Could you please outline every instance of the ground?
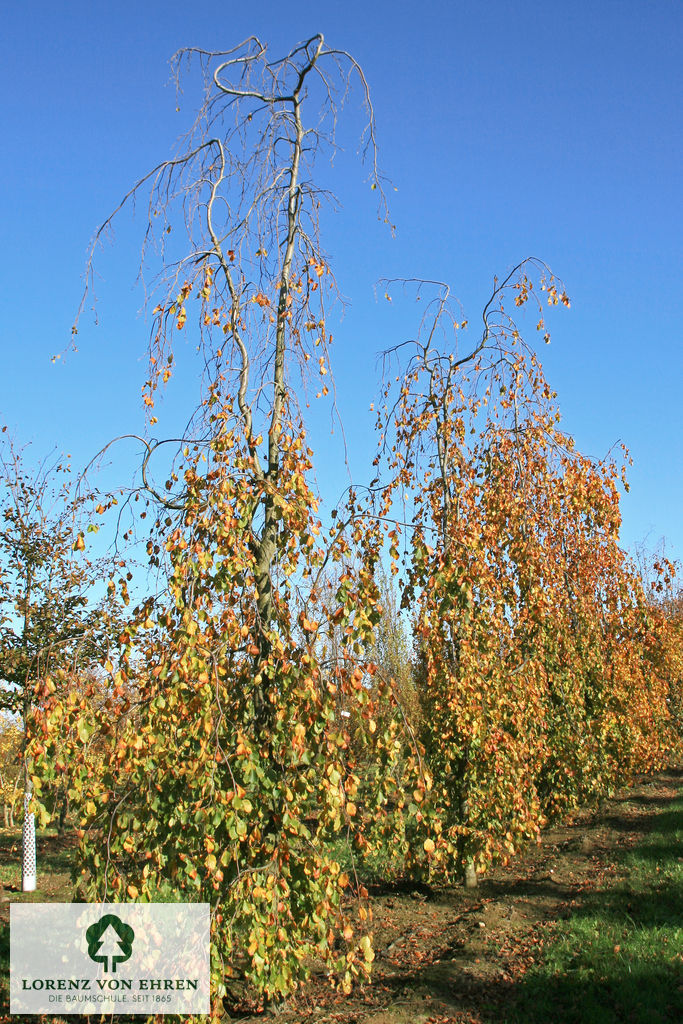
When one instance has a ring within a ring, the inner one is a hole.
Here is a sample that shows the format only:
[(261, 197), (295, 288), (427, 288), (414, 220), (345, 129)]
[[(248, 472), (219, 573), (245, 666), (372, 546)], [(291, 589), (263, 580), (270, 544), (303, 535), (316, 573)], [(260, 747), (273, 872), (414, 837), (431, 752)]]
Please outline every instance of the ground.
[[(580, 811), (562, 825), (544, 831), (540, 845), (527, 849), (504, 868), (492, 870), (475, 891), (377, 886), (371, 889), (376, 956), (372, 981), (347, 998), (333, 994), (323, 978), (316, 978), (277, 1012), (278, 1024), (514, 1024), (518, 1022), (663, 1024), (683, 1020), (683, 770), (671, 769), (654, 777), (642, 778), (597, 809)], [(68, 865), (71, 841), (49, 836), (42, 839), (39, 859), (50, 870), (34, 900), (69, 899)], [(28, 898), (19, 892), (16, 839), (0, 835), (0, 923), (6, 936), (10, 901)], [(231, 1017), (250, 1024), (265, 1020), (247, 1005), (229, 1007)]]

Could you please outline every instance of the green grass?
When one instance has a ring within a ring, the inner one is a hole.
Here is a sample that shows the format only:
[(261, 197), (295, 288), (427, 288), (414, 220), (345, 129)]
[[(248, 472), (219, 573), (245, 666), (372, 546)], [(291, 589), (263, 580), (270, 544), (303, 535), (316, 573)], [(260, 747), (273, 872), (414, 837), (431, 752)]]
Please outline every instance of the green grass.
[[(38, 831), (36, 837), (37, 845), (38, 889), (32, 893), (21, 893), (21, 833), (18, 829), (8, 830), (3, 829), (0, 833), (0, 885), (10, 890), (9, 896), (12, 902), (69, 902), (72, 897), (71, 869), (75, 858), (74, 843), (66, 844), (58, 840), (56, 831), (52, 829)], [(9, 907), (4, 903), (0, 920), (0, 1013), (7, 1013), (9, 1000)], [(18, 1024), (25, 1018), (16, 1017)]]
[[(71, 889), (70, 877), (76, 854), (73, 842), (67, 843), (59, 841), (55, 829), (39, 829), (36, 838), (38, 869), (38, 887), (44, 889), (44, 899), (50, 900), (70, 898), (63, 891), (66, 887)], [(22, 835), (15, 829), (11, 831), (3, 829), (0, 834), (0, 884), (6, 888), (19, 888), (22, 883)], [(55, 887), (59, 890), (58, 894), (52, 891)]]
[(18, 886), (21, 882), (21, 866), (18, 861), (17, 863), (0, 863), (0, 885), (5, 887)]
[(660, 1024), (683, 1021), (683, 795), (653, 819), (653, 829), (639, 846), (617, 858), (621, 879), (611, 888), (590, 893), (570, 919), (554, 926), (551, 941), (546, 945), (541, 963), (529, 971), (521, 982), (508, 1020), (526, 1024), (553, 1021), (563, 1024), (612, 1024)]
[[(513, 988), (506, 1008), (495, 1016), (495, 1024), (671, 1024), (683, 1021), (683, 794), (652, 818), (652, 829), (636, 848), (617, 856), (617, 878), (609, 887), (586, 893), (568, 921), (554, 922), (539, 961)], [(42, 899), (69, 899), (67, 876), (75, 850), (44, 842), (38, 865), (46, 884), (36, 896)], [(389, 847), (375, 856), (355, 859), (355, 866), (368, 881), (391, 878), (401, 867), (397, 849)], [(16, 835), (0, 834), (0, 881), (21, 882)], [(7, 1003), (8, 944), (9, 930), (6, 923), (0, 927), (0, 1006)], [(346, 843), (339, 841), (333, 850), (345, 869), (351, 868), (354, 860)], [(59, 881), (61, 888), (51, 892), (46, 883)], [(171, 899), (176, 895), (163, 889), (158, 898)], [(13, 893), (12, 900), (22, 900), (22, 893)]]

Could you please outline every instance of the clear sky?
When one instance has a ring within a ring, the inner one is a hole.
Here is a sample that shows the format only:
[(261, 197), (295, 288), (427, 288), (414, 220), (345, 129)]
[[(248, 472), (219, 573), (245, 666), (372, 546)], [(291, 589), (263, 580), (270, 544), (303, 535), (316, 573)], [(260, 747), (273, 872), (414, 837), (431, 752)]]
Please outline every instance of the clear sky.
[[(53, 366), (51, 356), (65, 347), (80, 298), (86, 249), (93, 232), (136, 178), (167, 156), (192, 117), (191, 94), (177, 109), (167, 61), (181, 45), (223, 50), (257, 33), (276, 57), (317, 31), (361, 62), (373, 94), (383, 169), (397, 189), (391, 193), (395, 240), (377, 221), (365, 173), (344, 155), (328, 177), (344, 206), (322, 224), (340, 287), (350, 301), (332, 353), (353, 475), (365, 479), (373, 440), (369, 403), (377, 396), (375, 353), (414, 334), (415, 322), (374, 298), (373, 285), (380, 276), (416, 276), (447, 281), (474, 324), (490, 291), (494, 273), (502, 276), (526, 255), (544, 259), (565, 282), (573, 306), (550, 317), (554, 343), (541, 354), (548, 379), (558, 392), (564, 427), (590, 455), (602, 456), (619, 440), (629, 445), (635, 462), (624, 502), (623, 544), (667, 537), (672, 554), (683, 557), (681, 402), (681, 222), (683, 5), (677, 0), (575, 0), (571, 3), (368, 0), (313, 5), (276, 3), (191, 5), (177, 0), (8, 1), (3, 5), (2, 116), (0, 215), (2, 301), (0, 418), (20, 441), (31, 441), (36, 457), (56, 447), (83, 463), (114, 435), (144, 429), (140, 396), (148, 325), (138, 313), (143, 297), (133, 288), (142, 219), (120, 221), (114, 244), (99, 259), (99, 326), (87, 315), (80, 325), (79, 352)], [(320, 485), (330, 505), (348, 481), (339, 465), (339, 442), (323, 433), (316, 441)], [(358, 111), (350, 107), (345, 141), (362, 125)], [(110, 472), (130, 479), (132, 450)], [(183, 404), (179, 385), (169, 399), (169, 413)]]

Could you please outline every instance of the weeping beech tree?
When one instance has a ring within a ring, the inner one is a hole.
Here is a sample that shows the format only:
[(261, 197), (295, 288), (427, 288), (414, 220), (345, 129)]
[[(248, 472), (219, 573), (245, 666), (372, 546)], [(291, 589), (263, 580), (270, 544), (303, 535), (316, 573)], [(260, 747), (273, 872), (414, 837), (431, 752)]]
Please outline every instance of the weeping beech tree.
[(626, 471), (612, 460), (594, 461), (577, 452), (572, 438), (561, 430), (559, 412), (537, 357), (505, 308), (513, 296), (515, 309), (535, 303), (540, 314), (536, 327), (548, 341), (543, 306), (570, 303), (561, 285), (543, 264), (528, 259), (497, 284), (483, 314), (483, 331), (475, 344), (462, 339), (463, 324), (448, 309), (448, 288), (439, 285), (416, 338), (387, 354), (388, 359), (403, 357), (402, 366), (386, 386), (378, 417), (384, 485), (370, 509), (385, 516), (401, 491), (410, 496), (408, 521), (391, 529), (393, 571), (398, 574), (402, 532), (404, 536), (403, 603), (413, 611), (418, 648), (418, 687), (424, 706), (420, 731), (426, 771), (433, 781), (420, 808), (423, 828), (431, 830), (423, 845), (432, 874), (463, 875), (470, 886), (494, 859), (506, 859), (551, 817), (613, 787), (634, 771), (653, 770), (681, 748), (662, 652), (669, 649), (675, 632), (648, 608), (639, 579), (619, 545), (620, 510), (617, 483)]
[[(142, 392), (145, 404), (153, 411), (157, 387), (171, 378), (174, 368), (174, 335), (186, 325), (192, 295), (201, 300), (198, 347), (204, 358), (208, 387), (195, 420), (198, 426), (209, 418), (211, 436), (234, 423), (253, 460), (249, 470), (260, 493), (249, 524), (256, 559), (255, 574), (263, 654), (268, 650), (267, 632), (274, 615), (271, 571), (276, 558), (279, 514), (275, 497), (281, 465), (285, 426), (298, 412), (299, 387), (315, 376), (319, 382), (319, 396), (329, 394), (329, 347), (331, 338), (326, 329), (326, 303), (335, 293), (334, 279), (319, 238), (318, 219), (322, 201), (334, 199), (315, 185), (314, 164), (322, 149), (334, 147), (339, 89), (345, 98), (352, 76), (358, 76), (368, 120), (362, 137), (363, 155), (370, 155), (372, 188), (377, 190), (385, 216), (384, 191), (377, 171), (374, 116), (363, 71), (348, 53), (326, 47), (318, 34), (280, 60), (269, 61), (266, 47), (255, 37), (225, 54), (190, 48), (178, 52), (172, 62), (179, 83), (182, 69), (194, 59), (202, 66), (206, 99), (179, 153), (143, 176), (97, 233), (96, 242), (105, 235), (118, 211), (148, 189), (150, 215), (143, 248), (143, 269), (152, 247), (161, 259), (153, 290), (162, 299), (153, 311), (156, 318), (149, 345), (149, 375)], [(178, 511), (179, 501), (170, 501), (149, 485), (149, 467), (156, 445), (150, 445), (143, 468), (144, 482), (161, 505)], [(215, 406), (227, 396), (230, 402), (217, 425)], [(181, 222), (186, 229), (177, 246), (169, 236)], [(92, 277), (92, 256), (87, 271)]]
[[(157, 254), (154, 319), (143, 398), (153, 425), (159, 390), (175, 371), (177, 333), (192, 331), (205, 369), (202, 398), (166, 483), (158, 486), (152, 472), (159, 443), (145, 441), (141, 486), (157, 515), (147, 547), (151, 564), (165, 573), (167, 587), (141, 604), (124, 634), (108, 706), (82, 710), (77, 735), (107, 734), (113, 754), (104, 774), (90, 772), (75, 741), (70, 756), (81, 769), (69, 796), (81, 813), (82, 890), (90, 899), (154, 899), (170, 891), (211, 903), (214, 1010), (241, 978), (270, 999), (287, 994), (315, 964), (322, 964), (345, 989), (373, 962), (368, 911), (362, 905), (352, 926), (341, 899), (351, 880), (336, 860), (330, 840), (353, 833), (359, 777), (347, 755), (351, 730), (366, 729), (378, 750), (383, 742), (374, 720), (378, 694), (362, 684), (375, 668), (369, 658), (379, 614), (373, 568), (382, 538), (377, 527), (366, 532), (364, 560), (353, 560), (353, 494), (326, 535), (318, 517), (319, 500), (311, 483), (312, 458), (301, 408), (306, 386), (326, 397), (331, 380), (326, 308), (335, 296), (334, 278), (319, 237), (318, 213), (326, 196), (314, 183), (315, 160), (334, 140), (337, 112), (355, 78), (368, 117), (362, 144), (369, 161), (371, 182), (386, 216), (375, 156), (374, 117), (363, 72), (349, 54), (327, 47), (319, 34), (275, 61), (255, 37), (225, 54), (183, 49), (173, 61), (177, 72), (198, 61), (206, 84), (204, 103), (179, 152), (139, 180), (116, 211), (144, 193), (150, 209), (142, 260)], [(330, 590), (321, 585), (335, 562), (338, 585)], [(50, 774), (50, 742), (45, 738), (44, 770)], [(349, 718), (339, 715), (341, 696)]]

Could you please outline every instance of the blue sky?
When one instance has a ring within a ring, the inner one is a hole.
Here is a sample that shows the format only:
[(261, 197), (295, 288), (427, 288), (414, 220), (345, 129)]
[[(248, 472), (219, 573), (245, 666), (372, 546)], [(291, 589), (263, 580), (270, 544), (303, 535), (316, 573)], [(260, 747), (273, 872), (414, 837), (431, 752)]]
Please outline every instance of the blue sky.
[[(143, 298), (134, 286), (141, 219), (123, 218), (99, 262), (99, 325), (87, 314), (80, 324), (79, 351), (53, 366), (51, 356), (65, 348), (80, 299), (86, 247), (94, 231), (136, 178), (166, 156), (192, 117), (191, 88), (177, 111), (167, 60), (184, 44), (225, 50), (252, 33), (260, 36), (276, 57), (317, 31), (361, 62), (372, 90), (383, 169), (398, 190), (391, 193), (395, 239), (377, 220), (365, 173), (354, 161), (352, 144), (326, 175), (344, 205), (322, 225), (340, 288), (350, 301), (332, 353), (353, 475), (365, 479), (374, 441), (369, 403), (377, 396), (375, 353), (415, 333), (405, 309), (374, 301), (374, 281), (383, 276), (416, 276), (447, 281), (473, 324), (489, 294), (494, 274), (501, 276), (527, 255), (543, 258), (565, 282), (573, 307), (551, 316), (553, 344), (541, 352), (546, 374), (558, 393), (564, 426), (584, 452), (600, 457), (622, 439), (632, 451), (631, 490), (623, 502), (625, 546), (666, 536), (673, 554), (683, 556), (680, 390), (683, 379), (680, 341), (681, 119), (683, 8), (677, 0), (553, 3), (373, 2), (321, 3), (316, 9), (275, 3), (192, 6), (178, 1), (37, 3), (3, 7), (2, 122), (0, 221), (3, 295), (0, 343), (3, 359), (0, 420), (39, 457), (55, 447), (83, 463), (115, 435), (144, 429), (140, 397), (148, 323), (138, 313)], [(320, 485), (330, 506), (346, 484), (339, 437), (323, 430), (316, 439)], [(191, 380), (168, 396), (168, 422), (195, 398)], [(128, 482), (133, 472), (132, 449), (121, 449), (108, 478)], [(350, 142), (363, 123), (352, 105), (341, 133)]]

